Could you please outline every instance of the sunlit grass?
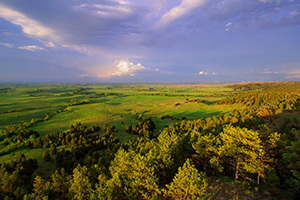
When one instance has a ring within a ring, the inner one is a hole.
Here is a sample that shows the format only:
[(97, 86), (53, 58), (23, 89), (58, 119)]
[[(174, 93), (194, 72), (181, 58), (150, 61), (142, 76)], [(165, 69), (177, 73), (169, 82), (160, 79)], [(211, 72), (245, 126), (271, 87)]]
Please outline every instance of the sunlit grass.
[[(118, 137), (123, 138), (125, 124), (133, 124), (137, 123), (137, 116), (140, 114), (151, 117), (157, 126), (157, 130), (170, 125), (174, 124), (177, 120), (161, 120), (161, 115), (171, 115), (179, 119), (185, 117), (188, 119), (196, 119), (214, 116), (220, 113), (226, 113), (240, 107), (236, 105), (232, 106), (221, 105), (213, 105), (213, 103), (232, 93), (232, 89), (228, 88), (221, 84), (211, 85), (208, 84), (204, 85), (140, 84), (128, 84), (124, 85), (118, 84), (102, 84), (80, 85), (48, 84), (42, 85), (36, 84), (34, 85), (25, 85), (10, 87), (13, 89), (3, 94), (0, 103), (0, 112), (15, 111), (10, 113), (5, 113), (0, 115), (0, 127), (29, 121), (34, 118), (45, 117), (46, 114), (66, 108), (65, 105), (72, 99), (82, 99), (85, 97), (96, 95), (97, 98), (88, 98), (89, 103), (75, 106), (67, 107), (69, 111), (65, 112), (61, 112), (51, 118), (50, 120), (37, 123), (30, 128), (37, 131), (43, 136), (50, 133), (68, 130), (72, 124), (79, 122), (88, 126), (92, 126), (96, 123), (102, 125), (106, 123), (110, 123), (115, 126), (119, 132)], [(205, 101), (205, 103), (187, 102), (187, 99), (197, 99)], [(88, 94), (76, 94), (76, 90), (85, 88)], [(125, 134), (124, 138), (129, 138)]]

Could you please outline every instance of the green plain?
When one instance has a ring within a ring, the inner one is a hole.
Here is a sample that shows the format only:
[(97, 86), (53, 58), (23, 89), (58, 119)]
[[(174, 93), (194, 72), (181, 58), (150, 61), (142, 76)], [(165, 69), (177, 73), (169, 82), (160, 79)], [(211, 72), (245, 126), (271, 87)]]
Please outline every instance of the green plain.
[[(24, 122), (30, 122), (32, 119), (43, 118), (50, 113), (56, 112), (49, 120), (38, 122), (29, 128), (39, 132), (41, 136), (56, 132), (68, 130), (72, 124), (79, 122), (87, 126), (91, 126), (97, 123), (102, 126), (106, 123), (114, 124), (119, 132), (114, 134), (122, 141), (129, 140), (135, 136), (125, 133), (124, 129), (125, 125), (137, 124), (137, 117), (141, 114), (152, 118), (156, 125), (156, 129), (155, 134), (158, 134), (160, 130), (179, 121), (175, 119), (160, 119), (164, 115), (171, 115), (175, 118), (180, 119), (184, 117), (189, 120), (216, 116), (222, 113), (228, 113), (236, 109), (243, 108), (238, 105), (216, 105), (213, 103), (234, 94), (233, 90), (224, 84), (160, 84), (0, 84), (0, 129)], [(0, 162), (8, 160), (19, 152), (25, 153), (26, 156), (37, 159), (44, 170), (44, 174), (48, 169), (46, 165), (51, 166), (51, 162), (46, 164), (42, 160), (42, 154), (45, 149), (34, 149), (28, 150), (18, 150), (7, 155), (0, 157)], [(89, 101), (85, 104), (75, 105), (69, 105), (70, 100), (76, 100)], [(200, 103), (193, 101), (198, 99)]]

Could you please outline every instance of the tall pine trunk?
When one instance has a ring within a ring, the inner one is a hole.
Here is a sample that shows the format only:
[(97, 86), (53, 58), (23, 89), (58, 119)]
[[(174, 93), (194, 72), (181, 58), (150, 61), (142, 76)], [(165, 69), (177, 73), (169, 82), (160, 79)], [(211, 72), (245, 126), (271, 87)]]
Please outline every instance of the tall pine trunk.
[(239, 174), (239, 162), (237, 162), (235, 176), (235, 182), (239, 181), (238, 180)]

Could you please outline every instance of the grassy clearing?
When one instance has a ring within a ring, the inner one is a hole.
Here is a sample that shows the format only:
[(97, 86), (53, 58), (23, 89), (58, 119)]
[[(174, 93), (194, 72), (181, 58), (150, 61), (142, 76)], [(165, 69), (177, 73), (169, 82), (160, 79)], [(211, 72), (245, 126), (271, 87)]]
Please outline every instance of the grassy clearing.
[[(232, 94), (232, 89), (226, 87), (222, 84), (203, 85), (139, 84), (91, 84), (87, 85), (81, 84), (31, 84), (27, 85), (0, 85), (0, 88), (11, 88), (1, 92), (0, 109), (0, 128), (6, 126), (23, 122), (28, 122), (34, 118), (44, 117), (48, 113), (57, 111), (67, 104), (71, 99), (81, 99), (86, 98), (90, 103), (67, 107), (68, 112), (60, 112), (47, 121), (43, 121), (34, 125), (32, 129), (37, 131), (43, 136), (50, 133), (68, 130), (71, 125), (77, 122), (90, 126), (96, 123), (101, 124), (110, 123), (116, 126), (119, 131), (118, 137), (125, 140), (132, 138), (124, 133), (124, 126), (127, 124), (133, 124), (137, 123), (137, 116), (140, 114), (152, 117), (157, 126), (157, 129), (161, 129), (176, 122), (176, 120), (161, 120), (161, 115), (171, 115), (180, 119), (185, 116), (188, 119), (195, 119), (209, 117), (222, 113), (226, 113), (239, 108), (238, 106), (223, 106), (213, 105), (213, 103), (227, 96)], [(205, 103), (187, 102), (187, 99), (191, 100), (196, 99), (205, 101)]]
[[(46, 150), (50, 151), (50, 148), (42, 148), (40, 149), (25, 149), (17, 150), (11, 153), (0, 157), (0, 163), (9, 162), (14, 161), (19, 155), (23, 154), (28, 158), (36, 159), (38, 162), (39, 167), (37, 170), (37, 174), (41, 175), (44, 177), (50, 177), (56, 167), (54, 160), (55, 160), (55, 155), (53, 156), (54, 155), (51, 156), (52, 160), (47, 162), (43, 160), (43, 154)], [(57, 147), (57, 149), (58, 151), (64, 147)]]

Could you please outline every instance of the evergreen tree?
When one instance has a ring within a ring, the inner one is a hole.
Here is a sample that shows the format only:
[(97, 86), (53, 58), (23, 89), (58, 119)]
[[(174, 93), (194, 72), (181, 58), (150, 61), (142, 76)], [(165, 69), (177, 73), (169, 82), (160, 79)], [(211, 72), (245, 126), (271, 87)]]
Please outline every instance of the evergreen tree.
[(34, 194), (33, 196), (31, 197), (35, 196), (33, 197), (37, 200), (42, 199), (49, 199), (53, 198), (54, 194), (54, 191), (52, 186), (50, 182), (45, 180), (39, 176), (36, 176), (36, 177), (33, 184), (34, 188), (33, 190)]
[(86, 200), (91, 198), (90, 197), (92, 192), (91, 184), (88, 175), (88, 170), (86, 166), (81, 167), (81, 166), (79, 163), (78, 165), (73, 171), (73, 177), (71, 181), (70, 190), (71, 197), (72, 195), (74, 199), (82, 200)]
[(263, 168), (263, 162), (258, 158), (262, 157), (265, 153), (262, 146), (261, 141), (257, 132), (252, 130), (249, 130), (245, 128), (241, 128), (230, 126), (226, 126), (220, 134), (220, 137), (223, 144), (220, 148), (220, 152), (225, 156), (229, 157), (231, 164), (235, 166), (235, 181), (238, 181), (240, 170), (244, 170), (250, 173), (255, 173), (262, 174), (264, 169)]
[(70, 185), (71, 176), (66, 173), (63, 167), (60, 171), (56, 170), (54, 174), (53, 173), (51, 177), (52, 181), (52, 184), (57, 196), (61, 198), (62, 199), (68, 199), (68, 193)]
[(205, 173), (207, 172), (207, 168), (209, 160), (213, 158), (218, 158), (218, 148), (220, 144), (220, 143), (219, 139), (211, 134), (207, 134), (209, 135), (203, 135), (199, 137), (197, 141), (193, 144), (193, 148), (194, 148), (197, 154), (197, 158), (200, 160), (203, 160), (204, 172)]
[(294, 189), (299, 191), (300, 187), (300, 141), (294, 141), (296, 142), (292, 142), (291, 147), (290, 145), (287, 149), (287, 152), (283, 154), (283, 156), (284, 160), (289, 164), (287, 166), (290, 171), (291, 175), (289, 178), (288, 182), (290, 186)]
[(150, 156), (143, 156), (131, 150), (127, 152), (121, 148), (117, 153), (115, 158), (111, 166), (110, 171), (113, 178), (109, 182), (113, 189), (111, 194), (122, 195), (122, 192), (127, 199), (152, 199), (159, 195), (158, 184), (158, 179), (154, 172), (155, 172), (155, 169), (150, 158), (153, 158)]
[(167, 190), (164, 190), (165, 196), (171, 199), (192, 200), (194, 200), (205, 199), (206, 195), (205, 192), (208, 185), (206, 178), (204, 174), (205, 173), (200, 172), (195, 168), (190, 159), (189, 159), (184, 163), (183, 167), (179, 167), (178, 172), (173, 179), (173, 182), (167, 185), (166, 184)]

